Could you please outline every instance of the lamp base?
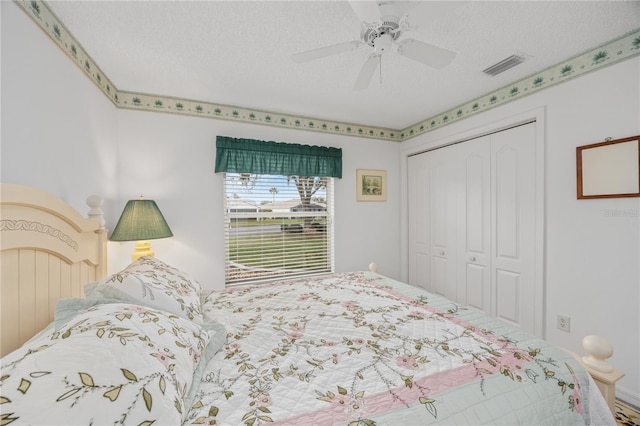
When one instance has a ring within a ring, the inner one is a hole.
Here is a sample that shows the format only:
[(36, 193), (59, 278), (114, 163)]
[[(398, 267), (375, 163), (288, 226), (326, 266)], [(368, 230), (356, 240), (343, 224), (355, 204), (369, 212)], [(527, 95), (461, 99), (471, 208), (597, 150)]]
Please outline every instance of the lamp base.
[(132, 261), (135, 261), (144, 256), (149, 257), (154, 257), (154, 252), (149, 241), (137, 241), (135, 245), (135, 250), (131, 257)]

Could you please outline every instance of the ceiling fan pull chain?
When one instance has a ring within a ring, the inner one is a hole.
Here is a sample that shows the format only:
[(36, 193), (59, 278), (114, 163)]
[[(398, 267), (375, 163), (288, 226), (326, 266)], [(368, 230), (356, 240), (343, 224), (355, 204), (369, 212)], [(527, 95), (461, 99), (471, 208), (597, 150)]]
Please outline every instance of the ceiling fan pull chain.
[(382, 55), (379, 55), (379, 77), (380, 85), (382, 85)]

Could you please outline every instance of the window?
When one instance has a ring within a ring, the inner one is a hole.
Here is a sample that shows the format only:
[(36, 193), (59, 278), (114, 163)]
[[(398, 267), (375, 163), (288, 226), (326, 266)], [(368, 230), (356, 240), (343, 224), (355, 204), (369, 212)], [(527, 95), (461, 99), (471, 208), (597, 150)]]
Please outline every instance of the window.
[(334, 271), (333, 214), (333, 177), (309, 177), (226, 172), (224, 176), (225, 210), (225, 280), (227, 284), (236, 284), (259, 280), (320, 274)]
[(224, 173), (225, 213), (225, 284), (234, 284), (254, 281), (334, 272), (333, 213), (333, 178), (342, 178), (342, 150), (338, 148), (216, 136), (215, 173)]

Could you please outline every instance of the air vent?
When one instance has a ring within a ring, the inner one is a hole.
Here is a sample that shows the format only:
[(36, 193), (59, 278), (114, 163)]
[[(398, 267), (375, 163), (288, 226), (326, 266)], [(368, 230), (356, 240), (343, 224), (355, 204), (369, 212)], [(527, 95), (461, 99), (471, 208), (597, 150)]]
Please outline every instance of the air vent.
[(525, 59), (525, 55), (513, 55), (487, 68), (482, 71), (490, 76), (495, 76), (513, 67), (522, 63)]

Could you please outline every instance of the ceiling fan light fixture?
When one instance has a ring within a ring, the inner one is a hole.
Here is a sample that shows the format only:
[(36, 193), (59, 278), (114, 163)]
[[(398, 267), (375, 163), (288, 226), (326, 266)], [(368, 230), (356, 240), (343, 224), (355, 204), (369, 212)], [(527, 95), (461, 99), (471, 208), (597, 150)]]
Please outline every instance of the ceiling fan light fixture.
[(519, 54), (512, 55), (493, 65), (483, 70), (483, 73), (493, 77), (503, 72), (524, 62), (526, 58), (524, 54)]
[(374, 42), (374, 50), (377, 55), (379, 55), (390, 48), (393, 42), (393, 39), (391, 35), (387, 33), (385, 33), (376, 38)]

